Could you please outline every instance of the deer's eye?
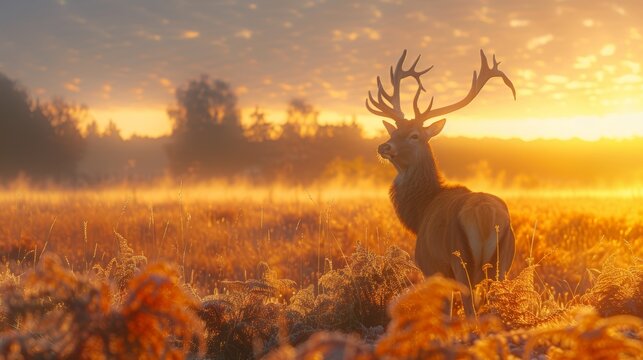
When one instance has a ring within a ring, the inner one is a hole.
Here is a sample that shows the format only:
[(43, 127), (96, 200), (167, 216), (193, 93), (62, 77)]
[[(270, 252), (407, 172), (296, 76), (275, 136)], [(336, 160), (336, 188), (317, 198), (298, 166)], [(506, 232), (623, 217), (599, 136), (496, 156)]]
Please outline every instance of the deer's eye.
[(410, 135), (409, 139), (414, 140), (420, 139), (419, 138), (418, 134), (413, 134), (411, 135)]

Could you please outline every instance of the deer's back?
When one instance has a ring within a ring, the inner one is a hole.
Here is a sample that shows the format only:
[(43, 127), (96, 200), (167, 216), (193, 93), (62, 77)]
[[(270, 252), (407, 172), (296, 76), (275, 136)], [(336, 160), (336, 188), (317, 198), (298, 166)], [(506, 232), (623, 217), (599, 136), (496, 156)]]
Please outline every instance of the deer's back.
[(484, 193), (472, 192), (463, 186), (443, 189), (431, 202), (424, 213), (422, 223), (417, 234), (417, 239), (415, 255), (418, 266), (427, 276), (438, 272), (448, 276), (453, 276), (452, 268), (454, 261), (460, 262), (452, 253), (458, 250), (466, 263), (474, 283), (480, 282), (482, 274), (481, 267), (486, 261), (495, 265), (496, 247), (496, 233), (495, 226), (499, 225), (501, 249), (506, 248), (505, 252), (509, 253), (502, 262), (509, 262), (503, 270), (508, 271), (508, 267), (513, 259), (514, 245), (513, 233), (511, 229), (508, 210), (504, 202), (494, 195)]

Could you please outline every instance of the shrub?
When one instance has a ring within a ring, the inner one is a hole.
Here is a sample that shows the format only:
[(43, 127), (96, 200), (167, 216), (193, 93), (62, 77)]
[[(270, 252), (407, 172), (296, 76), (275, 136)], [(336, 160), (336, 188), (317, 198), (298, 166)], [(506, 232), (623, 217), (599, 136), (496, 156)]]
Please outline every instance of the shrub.
[(2, 302), (3, 324), (0, 336), (0, 355), (6, 358), (124, 358), (155, 359), (162, 357), (173, 358), (183, 358), (185, 354), (198, 352), (202, 326), (192, 309), (196, 306), (195, 300), (187, 295), (178, 284), (178, 273), (166, 265), (158, 264), (149, 266), (141, 273), (133, 277), (126, 285), (126, 296), (122, 304), (114, 305), (110, 284), (93, 280), (86, 276), (77, 275), (65, 269), (56, 258), (48, 256), (42, 258), (38, 267), (27, 275), (22, 287), (14, 286), (3, 289)]

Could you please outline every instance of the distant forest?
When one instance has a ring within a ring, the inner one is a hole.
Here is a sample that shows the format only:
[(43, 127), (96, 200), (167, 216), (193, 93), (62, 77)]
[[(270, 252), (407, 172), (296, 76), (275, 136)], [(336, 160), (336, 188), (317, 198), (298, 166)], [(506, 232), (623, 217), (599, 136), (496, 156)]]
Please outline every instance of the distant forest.
[[(360, 126), (354, 122), (322, 125), (318, 122), (319, 111), (306, 99), (294, 98), (287, 105), (287, 122), (278, 126), (270, 122), (259, 107), (254, 111), (249, 122), (242, 125), (237, 97), (229, 83), (204, 76), (190, 81), (176, 91), (174, 103), (168, 106), (168, 115), (172, 123), (172, 133), (167, 137), (153, 138), (135, 136), (124, 140), (115, 124), (111, 122), (102, 132), (88, 114), (88, 109), (59, 98), (46, 102), (35, 99), (15, 81), (0, 73), (0, 184), (6, 185), (18, 178), (25, 178), (34, 184), (45, 183), (80, 186), (129, 182), (150, 182), (166, 178), (189, 180), (228, 179), (259, 183), (279, 182), (293, 184), (308, 184), (318, 181), (338, 181), (350, 184), (360, 180), (388, 184), (394, 175), (394, 169), (378, 159), (375, 148), (385, 139), (365, 137)], [(534, 141), (438, 137), (432, 144), (441, 169), (451, 179), (474, 179), (502, 186), (526, 187), (555, 186), (608, 186), (639, 183), (643, 176), (643, 139), (587, 141), (538, 140)]]

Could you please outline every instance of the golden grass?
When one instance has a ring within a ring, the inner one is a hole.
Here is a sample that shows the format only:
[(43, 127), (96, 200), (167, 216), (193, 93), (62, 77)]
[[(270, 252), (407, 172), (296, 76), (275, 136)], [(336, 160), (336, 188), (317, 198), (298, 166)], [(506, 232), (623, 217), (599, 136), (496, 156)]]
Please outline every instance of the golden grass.
[[(297, 348), (314, 332), (339, 330), (360, 335), (341, 343), (354, 358), (422, 358), (434, 356), (485, 357), (492, 353), (499, 358), (541, 356), (564, 358), (584, 354), (586, 333), (597, 334), (611, 350), (622, 347), (624, 356), (641, 356), (643, 224), (643, 199), (634, 192), (561, 192), (505, 192), (517, 241), (516, 260), (506, 281), (487, 280), (475, 290), (480, 321), (442, 317), (446, 293), (456, 286), (443, 278), (422, 282), (404, 253), (413, 253), (414, 238), (401, 227), (386, 196), (386, 189), (362, 186), (356, 190), (339, 187), (304, 188), (232, 186), (223, 182), (200, 186), (166, 186), (75, 191), (56, 190), (40, 191), (17, 187), (0, 193), (0, 257), (5, 271), (0, 272), (0, 285), (16, 296), (28, 291), (52, 254), (61, 259), (55, 272), (74, 284), (82, 277), (85, 291), (94, 290), (111, 298), (107, 313), (122, 316), (127, 300), (154, 296), (138, 285), (149, 267), (145, 263), (171, 263), (176, 272), (160, 271), (173, 280), (168, 283), (180, 284), (186, 300), (169, 315), (187, 326), (205, 326), (206, 348), (208, 358), (248, 357), (265, 354), (281, 345), (279, 358), (302, 358), (317, 351), (338, 351), (340, 341), (330, 333), (315, 335)], [(4, 298), (0, 312), (0, 351), (16, 351), (15, 339), (29, 339), (24, 331), (43, 315), (56, 320), (71, 311), (61, 311), (59, 303), (38, 310), (16, 324)], [(154, 349), (180, 354), (199, 350), (185, 340), (191, 333), (184, 327), (173, 343), (150, 341)], [(429, 329), (423, 338), (414, 337), (407, 329)], [(142, 311), (164, 301), (162, 296), (142, 305)], [(619, 316), (629, 326), (620, 327), (608, 316)], [(168, 331), (146, 318), (151, 327), (162, 328), (151, 337)], [(425, 314), (404, 320), (403, 313)], [(98, 343), (94, 340), (82, 346), (95, 349)], [(144, 328), (129, 328), (131, 333), (144, 332)], [(192, 311), (194, 298), (203, 302)], [(413, 323), (432, 316), (431, 322)], [(395, 305), (385, 311), (392, 298)]]

